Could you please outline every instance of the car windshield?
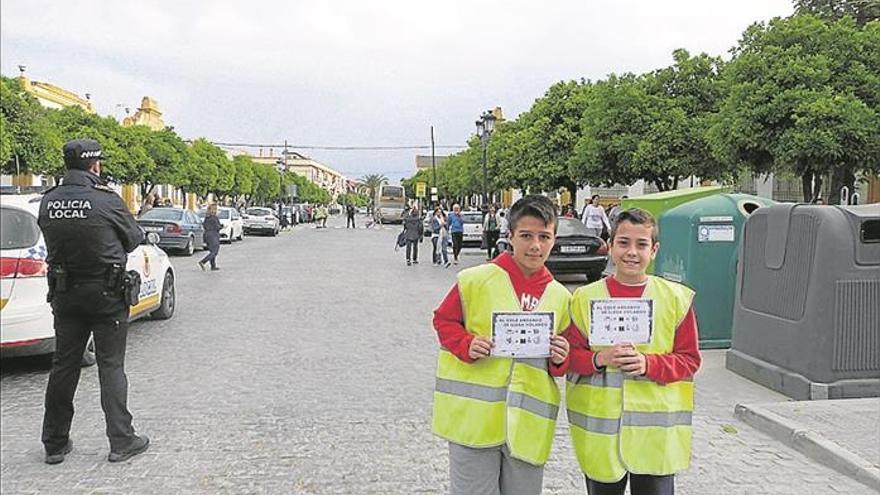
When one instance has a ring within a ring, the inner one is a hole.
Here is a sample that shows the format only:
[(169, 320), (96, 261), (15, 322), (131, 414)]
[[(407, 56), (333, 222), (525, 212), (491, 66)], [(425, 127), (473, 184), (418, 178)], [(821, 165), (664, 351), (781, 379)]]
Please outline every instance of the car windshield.
[(272, 214), (270, 210), (266, 209), (258, 208), (250, 208), (248, 209), (247, 210), (247, 214), (251, 216), (262, 217), (266, 216), (270, 216)]
[(40, 233), (35, 217), (27, 212), (11, 208), (0, 208), (0, 249), (18, 249), (30, 247), (36, 244), (39, 238)]
[(478, 212), (474, 213), (462, 213), (461, 215), (463, 223), (467, 223), (471, 224), (478, 223), (476, 224), (482, 223), (482, 214)]
[(576, 219), (562, 218), (558, 218), (559, 225), (558, 223), (557, 237), (578, 236), (587, 236), (591, 235), (582, 222)]
[[(229, 210), (223, 209), (218, 209), (217, 214), (218, 219), (229, 219), (230, 215)], [(206, 218), (207, 210), (203, 209), (197, 212), (197, 215), (202, 219)]]
[(183, 210), (168, 208), (153, 208), (143, 213), (139, 218), (147, 220), (165, 220), (178, 221), (182, 219)]

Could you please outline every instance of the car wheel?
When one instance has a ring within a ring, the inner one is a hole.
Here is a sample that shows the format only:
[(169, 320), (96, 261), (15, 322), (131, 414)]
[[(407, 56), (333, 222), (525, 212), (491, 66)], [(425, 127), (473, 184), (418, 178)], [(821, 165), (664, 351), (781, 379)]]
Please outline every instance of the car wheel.
[(81, 361), (81, 367), (87, 367), (92, 366), (96, 364), (95, 345), (93, 336), (90, 336), (85, 348)]
[(193, 237), (189, 237), (186, 245), (184, 249), (183, 250), (184, 255), (188, 256), (192, 256), (194, 254), (195, 248), (194, 241)]
[(159, 320), (168, 319), (173, 315), (176, 303), (176, 294), (174, 284), (174, 277), (171, 271), (167, 271), (165, 275), (163, 284), (161, 300), (159, 308), (151, 313), (151, 318)]

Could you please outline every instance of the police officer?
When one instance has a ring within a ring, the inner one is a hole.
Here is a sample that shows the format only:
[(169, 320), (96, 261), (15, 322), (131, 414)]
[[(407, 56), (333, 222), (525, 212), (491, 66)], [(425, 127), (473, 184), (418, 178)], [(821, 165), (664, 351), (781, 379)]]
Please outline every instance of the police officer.
[(46, 392), (42, 439), (48, 464), (61, 463), (72, 448), (69, 432), (73, 414), (73, 398), (79, 381), (81, 359), (90, 336), (93, 332), (100, 381), (101, 399), (110, 445), (109, 462), (121, 462), (145, 451), (149, 445), (149, 438), (135, 434), (127, 404), (127, 380), (124, 369), (129, 305), (123, 294), (123, 282), (127, 257), (143, 240), (143, 233), (119, 196), (100, 179), (102, 152), (99, 142), (82, 139), (68, 142), (63, 147), (64, 161), (68, 170), (61, 184), (47, 191), (41, 202), (38, 222), (47, 244), (49, 271), (49, 299), (53, 308), (56, 346)]

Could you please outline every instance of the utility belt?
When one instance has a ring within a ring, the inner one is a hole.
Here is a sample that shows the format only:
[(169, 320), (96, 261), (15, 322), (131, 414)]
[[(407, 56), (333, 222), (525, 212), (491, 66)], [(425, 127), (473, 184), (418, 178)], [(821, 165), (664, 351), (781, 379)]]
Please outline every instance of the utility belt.
[(49, 289), (47, 296), (47, 302), (51, 302), (57, 294), (67, 293), (71, 284), (79, 282), (102, 282), (106, 292), (121, 295), (129, 306), (137, 305), (139, 298), (141, 279), (139, 273), (132, 270), (126, 271), (124, 265), (118, 264), (96, 265), (90, 271), (79, 268), (72, 270), (62, 265), (51, 264), (47, 274)]

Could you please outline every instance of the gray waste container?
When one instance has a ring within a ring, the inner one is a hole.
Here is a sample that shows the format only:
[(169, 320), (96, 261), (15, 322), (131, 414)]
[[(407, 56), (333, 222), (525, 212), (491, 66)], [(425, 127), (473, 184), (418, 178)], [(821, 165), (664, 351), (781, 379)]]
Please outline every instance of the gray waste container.
[(731, 348), (726, 355), (726, 368), (798, 400), (880, 396), (880, 205), (846, 206), (822, 206), (779, 204), (758, 209), (746, 221), (740, 255)]

